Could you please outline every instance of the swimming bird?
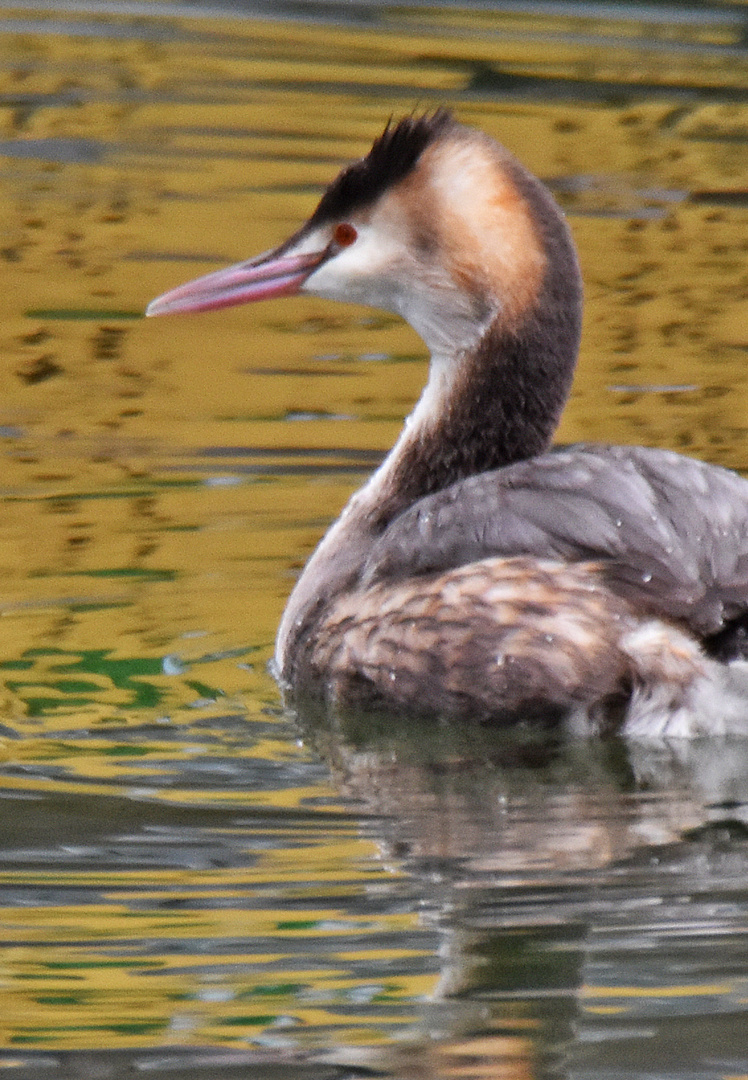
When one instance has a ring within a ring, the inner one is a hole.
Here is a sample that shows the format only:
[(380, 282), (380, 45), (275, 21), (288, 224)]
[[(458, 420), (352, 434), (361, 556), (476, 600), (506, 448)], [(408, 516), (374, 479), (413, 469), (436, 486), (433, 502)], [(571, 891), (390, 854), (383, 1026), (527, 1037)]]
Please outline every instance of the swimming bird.
[(501, 145), (442, 110), (389, 123), (366, 156), (342, 169), (302, 228), (272, 251), (178, 287), (151, 303), (149, 315), (206, 310), (300, 293), (375, 306), (402, 316), (419, 334), (431, 353), (427, 384), (393, 448), (322, 539), (291, 593), (278, 633), (274, 662), (279, 679), (294, 700), (310, 695), (334, 709), (371, 708), (504, 724), (533, 716), (586, 733), (613, 730), (636, 736), (687, 736), (748, 730), (748, 482), (733, 472), (657, 448), (587, 444), (550, 447), (571, 384), (580, 339), (582, 291), (576, 252), (566, 221), (547, 188)]

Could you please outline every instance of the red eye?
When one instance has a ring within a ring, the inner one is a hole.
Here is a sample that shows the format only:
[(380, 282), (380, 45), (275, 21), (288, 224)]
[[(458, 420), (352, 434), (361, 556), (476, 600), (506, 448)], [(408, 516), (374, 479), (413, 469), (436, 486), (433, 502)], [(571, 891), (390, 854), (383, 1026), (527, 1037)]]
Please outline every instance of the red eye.
[(347, 247), (353, 244), (357, 238), (357, 231), (354, 226), (348, 223), (342, 223), (337, 225), (334, 231), (334, 239), (337, 245), (341, 247)]

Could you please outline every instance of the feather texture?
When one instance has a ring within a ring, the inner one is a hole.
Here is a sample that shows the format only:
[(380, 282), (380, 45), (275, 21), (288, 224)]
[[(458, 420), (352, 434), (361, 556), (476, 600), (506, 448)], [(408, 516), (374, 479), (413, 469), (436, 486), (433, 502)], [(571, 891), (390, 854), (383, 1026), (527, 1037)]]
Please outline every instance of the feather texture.
[(649, 614), (681, 621), (702, 637), (715, 634), (748, 609), (748, 482), (733, 472), (663, 450), (634, 447), (576, 445), (463, 480), (418, 501), (396, 519), (370, 548), (361, 574), (361, 586), (443, 571), (493, 556), (529, 555), (572, 562), (596, 560), (609, 587)]

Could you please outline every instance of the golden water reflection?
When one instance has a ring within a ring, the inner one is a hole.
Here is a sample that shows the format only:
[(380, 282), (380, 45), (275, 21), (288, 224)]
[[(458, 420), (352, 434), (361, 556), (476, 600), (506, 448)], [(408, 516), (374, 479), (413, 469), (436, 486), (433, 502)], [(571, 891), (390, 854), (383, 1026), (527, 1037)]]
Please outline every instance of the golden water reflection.
[(297, 569), (350, 492), (392, 442), (424, 379), (425, 349), (409, 328), (379, 312), (296, 299), (194, 319), (141, 321), (146, 301), (178, 281), (270, 247), (299, 225), (341, 163), (364, 151), (389, 116), (443, 102), (520, 154), (562, 201), (579, 243), (588, 293), (583, 357), (561, 436), (670, 446), (742, 469), (748, 462), (745, 15), (738, 6), (617, 9), (614, 18), (575, 4), (540, 11), (351, 5), (347, 24), (323, 4), (293, 12), (276, 3), (266, 19), (154, 5), (95, 5), (0, 10), (0, 452), (3, 464), (0, 524), (0, 957), (0, 1067), (18, 1077), (111, 1075), (341, 1077), (372, 1069), (397, 1077), (618, 1078), (745, 1075), (745, 775), (742, 748), (517, 746), (483, 732), (348, 730), (290, 724), (266, 668), (279, 615)]

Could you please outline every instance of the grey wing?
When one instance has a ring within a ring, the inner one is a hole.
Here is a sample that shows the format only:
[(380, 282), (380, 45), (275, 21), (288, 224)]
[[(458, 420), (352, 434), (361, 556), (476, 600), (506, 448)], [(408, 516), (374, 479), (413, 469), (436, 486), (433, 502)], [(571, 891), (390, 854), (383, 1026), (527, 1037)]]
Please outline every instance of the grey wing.
[(686, 621), (698, 634), (716, 634), (727, 622), (748, 611), (748, 482), (732, 472), (660, 449), (579, 445), (563, 448), (500, 470), (468, 478), (418, 502), (394, 521), (371, 547), (363, 572), (367, 583), (445, 570), (491, 556), (521, 554), (572, 561), (601, 560), (611, 587), (654, 614)]

